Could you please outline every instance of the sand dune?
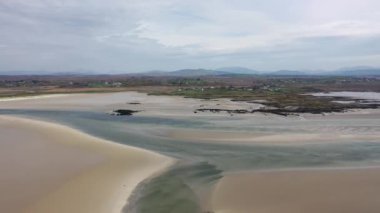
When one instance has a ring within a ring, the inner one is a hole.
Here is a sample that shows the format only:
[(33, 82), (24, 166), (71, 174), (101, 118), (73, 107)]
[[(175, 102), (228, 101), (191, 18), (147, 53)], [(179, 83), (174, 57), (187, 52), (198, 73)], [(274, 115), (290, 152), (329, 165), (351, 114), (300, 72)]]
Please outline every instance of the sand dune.
[(64, 126), (45, 122), (9, 116), (0, 116), (0, 212), (54, 213), (73, 212), (90, 213), (119, 212), (126, 203), (128, 197), (137, 184), (148, 177), (171, 165), (173, 161), (169, 158), (147, 151), (114, 143), (96, 138)]
[(212, 205), (215, 213), (245, 213), (249, 212), (262, 213), (326, 213), (375, 213), (379, 211), (380, 207), (379, 196), (380, 198), (380, 168), (368, 168), (366, 169), (343, 169), (292, 171), (283, 171), (261, 172), (242, 174), (228, 175), (221, 180), (217, 185), (212, 200)]

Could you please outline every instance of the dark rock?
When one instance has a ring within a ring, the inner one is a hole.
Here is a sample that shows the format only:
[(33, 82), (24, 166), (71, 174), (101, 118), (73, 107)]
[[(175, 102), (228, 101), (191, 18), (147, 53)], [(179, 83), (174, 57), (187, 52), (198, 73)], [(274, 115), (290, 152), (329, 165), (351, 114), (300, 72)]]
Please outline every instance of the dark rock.
[(110, 115), (123, 116), (130, 116), (134, 114), (135, 113), (139, 112), (139, 111), (124, 109), (117, 109), (119, 110), (114, 110), (112, 114)]

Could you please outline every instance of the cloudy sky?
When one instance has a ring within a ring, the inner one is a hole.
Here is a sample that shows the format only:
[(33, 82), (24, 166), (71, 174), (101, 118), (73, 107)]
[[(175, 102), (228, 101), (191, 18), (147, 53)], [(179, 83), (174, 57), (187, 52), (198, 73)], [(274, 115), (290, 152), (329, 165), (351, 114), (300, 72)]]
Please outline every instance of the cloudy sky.
[(374, 0), (198, 0), (34, 0), (0, 0), (0, 71), (22, 70), (27, 71), (93, 71), (106, 73), (135, 72), (150, 70), (173, 70), (185, 68), (215, 68), (229, 66), (242, 66), (259, 70), (296, 69), (319, 70), (363, 65), (380, 66), (380, 0)]

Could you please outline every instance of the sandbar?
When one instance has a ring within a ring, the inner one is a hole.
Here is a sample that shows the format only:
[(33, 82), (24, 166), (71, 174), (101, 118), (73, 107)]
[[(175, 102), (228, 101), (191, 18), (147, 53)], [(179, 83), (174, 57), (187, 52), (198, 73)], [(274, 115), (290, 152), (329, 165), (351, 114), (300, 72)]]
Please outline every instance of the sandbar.
[(340, 212), (349, 213), (374, 213), (379, 211), (380, 207), (379, 197), (380, 197), (380, 168), (359, 168), (355, 169), (323, 169), (292, 171), (269, 171), (227, 175), (216, 185), (212, 199), (213, 212), (218, 213), (244, 213), (248, 212), (263, 213), (318, 213), (322, 212), (327, 213), (336, 213)]
[(94, 137), (63, 125), (11, 116), (0, 115), (0, 212), (54, 213), (73, 212), (89, 213), (120, 212), (135, 187), (143, 180), (162, 171), (173, 163), (173, 159), (148, 151), (115, 143)]

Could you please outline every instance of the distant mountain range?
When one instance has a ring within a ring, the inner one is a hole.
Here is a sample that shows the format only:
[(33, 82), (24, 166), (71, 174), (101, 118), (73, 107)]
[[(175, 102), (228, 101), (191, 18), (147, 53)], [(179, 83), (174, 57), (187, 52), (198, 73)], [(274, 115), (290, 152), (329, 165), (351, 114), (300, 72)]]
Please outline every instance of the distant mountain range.
[(343, 69), (335, 71), (328, 73), (330, 75), (335, 75), (352, 76), (379, 76), (380, 74), (380, 68), (363, 67), (361, 68), (355, 68)]
[(242, 67), (223, 67), (225, 68), (212, 69), (185, 69), (173, 71), (154, 71), (136, 74), (133, 75), (158, 76), (179, 76), (183, 77), (208, 76), (217, 76), (240, 75), (252, 75), (275, 76), (380, 76), (380, 68), (366, 67), (361, 67), (345, 68), (337, 70), (331, 71), (308, 71), (286, 70), (280, 70), (272, 72), (262, 72)]
[(266, 75), (283, 76), (296, 76), (311, 75), (306, 72), (290, 70), (278, 70), (280, 71), (276, 71), (267, 73), (263, 73), (261, 74)]
[(222, 67), (224, 68), (219, 68), (215, 70), (220, 71), (232, 74), (259, 74), (260, 72), (258, 71), (243, 67)]
[[(157, 70), (139, 73), (130, 73), (124, 75), (143, 76), (172, 76), (185, 77), (208, 76), (220, 76), (243, 75), (249, 75), (272, 76), (380, 76), (380, 68), (370, 67), (363, 67), (358, 67), (344, 68), (336, 70), (330, 71), (310, 71), (288, 70), (281, 70), (270, 72), (264, 72), (251, 69), (243, 67), (224, 67), (216, 69), (184, 69), (173, 71), (165, 71)], [(0, 75), (66, 75), (99, 75), (94, 72), (85, 71), (75, 72), (53, 72), (11, 71), (0, 71)], [(112, 75), (111, 73), (106, 75)]]

